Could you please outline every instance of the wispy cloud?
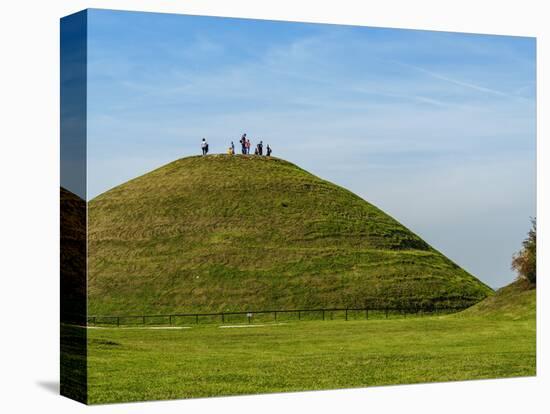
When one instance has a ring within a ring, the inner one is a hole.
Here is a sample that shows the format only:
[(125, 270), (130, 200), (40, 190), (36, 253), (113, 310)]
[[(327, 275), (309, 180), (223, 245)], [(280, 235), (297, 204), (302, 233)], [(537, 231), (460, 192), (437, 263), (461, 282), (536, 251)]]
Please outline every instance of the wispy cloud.
[(476, 91), (493, 95), (506, 98), (511, 98), (524, 100), (525, 102), (529, 102), (533, 103), (533, 101), (524, 98), (520, 96), (516, 93), (510, 93), (490, 88), (477, 84), (453, 78), (418, 66), (405, 63), (399, 62), (394, 61), (395, 64), (412, 69), (427, 75), (432, 78), (437, 79), (456, 85)]

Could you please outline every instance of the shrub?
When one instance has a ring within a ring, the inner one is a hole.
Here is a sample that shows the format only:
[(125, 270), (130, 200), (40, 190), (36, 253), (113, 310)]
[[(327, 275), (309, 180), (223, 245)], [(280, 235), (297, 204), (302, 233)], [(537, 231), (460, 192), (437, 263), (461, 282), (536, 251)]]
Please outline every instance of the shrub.
[(518, 274), (518, 278), (528, 280), (531, 284), (536, 284), (536, 219), (531, 219), (532, 224), (532, 228), (529, 230), (527, 238), (523, 241), (521, 250), (513, 256), (512, 264), (511, 266)]

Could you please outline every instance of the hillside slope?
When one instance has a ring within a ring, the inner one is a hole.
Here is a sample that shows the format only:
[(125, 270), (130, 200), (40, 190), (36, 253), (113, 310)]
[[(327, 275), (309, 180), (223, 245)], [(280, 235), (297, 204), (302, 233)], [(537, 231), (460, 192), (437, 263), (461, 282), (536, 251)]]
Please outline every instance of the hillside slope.
[(89, 202), (89, 274), (88, 289), (90, 314), (122, 314), (146, 312), (209, 311), (335, 306), (358, 306), (379, 304), (470, 305), (492, 294), (492, 290), (438, 252), (388, 215), (349, 191), (316, 177), (294, 165), (281, 159), (264, 157), (213, 155), (180, 159), (110, 190)]
[(487, 318), (514, 320), (534, 320), (536, 316), (536, 289), (525, 280), (518, 280), (496, 291), (494, 295), (485, 299), (484, 300), (456, 315), (457, 316), (479, 316)]

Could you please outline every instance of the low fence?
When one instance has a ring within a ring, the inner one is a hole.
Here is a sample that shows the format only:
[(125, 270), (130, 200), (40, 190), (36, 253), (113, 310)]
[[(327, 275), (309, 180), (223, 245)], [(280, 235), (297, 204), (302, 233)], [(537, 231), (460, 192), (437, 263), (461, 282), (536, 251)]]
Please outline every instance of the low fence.
[(88, 325), (112, 325), (116, 326), (141, 325), (165, 325), (174, 326), (183, 324), (218, 323), (251, 323), (255, 321), (266, 322), (274, 322), (282, 319), (287, 320), (326, 320), (341, 319), (345, 320), (370, 319), (385, 319), (398, 317), (434, 315), (457, 312), (465, 309), (469, 306), (441, 307), (433, 306), (428, 309), (419, 307), (408, 308), (400, 307), (390, 307), (374, 308), (370, 307), (360, 308), (331, 308), (309, 309), (277, 310), (246, 311), (209, 313), (184, 313), (137, 315), (104, 315), (88, 316)]

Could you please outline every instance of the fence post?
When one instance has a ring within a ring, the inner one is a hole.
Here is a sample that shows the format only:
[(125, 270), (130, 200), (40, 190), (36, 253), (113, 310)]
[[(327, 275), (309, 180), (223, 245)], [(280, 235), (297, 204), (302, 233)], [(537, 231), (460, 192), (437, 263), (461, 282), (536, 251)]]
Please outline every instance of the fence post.
[(301, 320), (301, 311), (298, 311), (298, 319)]
[(172, 323), (172, 315), (169, 315), (169, 324), (171, 327)]
[(348, 318), (348, 310), (346, 307), (345, 314), (345, 319), (347, 322)]
[(325, 320), (325, 311), (323, 308), (322, 313), (322, 319)]

